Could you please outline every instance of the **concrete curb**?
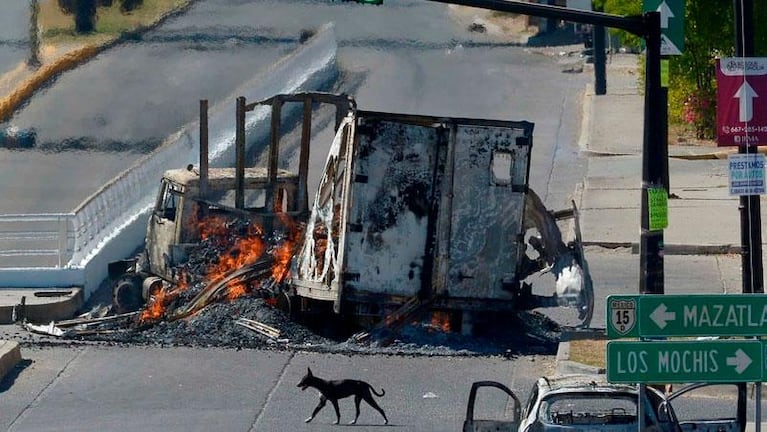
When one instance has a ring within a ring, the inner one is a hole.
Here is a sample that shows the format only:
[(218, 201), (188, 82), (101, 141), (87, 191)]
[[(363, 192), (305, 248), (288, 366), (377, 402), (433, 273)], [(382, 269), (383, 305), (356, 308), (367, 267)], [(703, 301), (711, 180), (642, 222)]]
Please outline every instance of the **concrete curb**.
[(122, 33), (121, 35), (100, 43), (88, 44), (64, 55), (52, 62), (43, 66), (18, 86), (7, 96), (0, 100), (0, 123), (8, 121), (16, 110), (17, 110), (37, 91), (62, 73), (73, 69), (87, 62), (105, 50), (126, 41), (135, 39), (170, 18), (186, 11), (196, 0), (188, 0), (185, 4), (162, 15), (154, 22), (148, 25), (139, 27), (131, 31)]
[(10, 119), (13, 113), (23, 105), (37, 90), (41, 88), (55, 77), (64, 72), (72, 69), (84, 63), (94, 57), (111, 43), (102, 45), (88, 45), (64, 55), (55, 61), (42, 67), (30, 77), (25, 80), (12, 92), (0, 101), (0, 122), (4, 122)]
[(18, 343), (14, 341), (0, 340), (0, 380), (1, 382), (4, 378), (21, 360), (20, 348)]
[[(8, 324), (25, 319), (31, 323), (45, 323), (70, 318), (75, 315), (84, 303), (84, 290), (79, 287), (64, 288), (38, 289), (29, 288), (0, 289), (0, 324)], [(14, 320), (14, 308), (17, 315)]]
[[(669, 244), (664, 244), (664, 255), (717, 255), (740, 254), (743, 246), (730, 244), (714, 245)], [(632, 242), (619, 242), (597, 241), (582, 241), (583, 247), (590, 246), (595, 246), (609, 249), (630, 248), (632, 254), (639, 254), (640, 250), (640, 243)]]

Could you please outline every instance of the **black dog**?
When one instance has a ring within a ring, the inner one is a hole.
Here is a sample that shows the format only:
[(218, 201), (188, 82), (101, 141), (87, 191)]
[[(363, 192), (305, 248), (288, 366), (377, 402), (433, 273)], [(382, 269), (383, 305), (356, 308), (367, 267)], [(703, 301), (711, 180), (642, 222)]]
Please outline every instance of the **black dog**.
[(377, 404), (372, 395), (373, 394), (379, 397), (384, 396), (385, 391), (382, 389), (380, 394), (375, 391), (370, 384), (363, 381), (347, 379), (345, 380), (335, 380), (331, 381), (322, 379), (313, 375), (309, 367), (306, 374), (297, 385), (302, 390), (312, 387), (318, 390), (320, 394), (320, 399), (319, 403), (313, 411), (310, 417), (305, 420), (308, 424), (325, 405), (328, 400), (332, 403), (336, 413), (337, 419), (334, 424), (340, 423), (340, 413), (338, 404), (338, 400), (348, 397), (354, 396), (356, 412), (355, 419), (348, 424), (355, 424), (360, 414), (360, 401), (364, 400), (381, 414), (385, 420), (385, 424), (388, 424), (388, 420), (382, 408)]

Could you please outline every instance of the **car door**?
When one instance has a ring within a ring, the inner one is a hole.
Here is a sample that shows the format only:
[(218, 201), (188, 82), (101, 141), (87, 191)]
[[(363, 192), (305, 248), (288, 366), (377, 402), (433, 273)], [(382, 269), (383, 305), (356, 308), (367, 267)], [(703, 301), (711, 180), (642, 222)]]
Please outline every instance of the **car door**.
[(668, 396), (668, 400), (677, 418), (681, 432), (744, 432), (746, 425), (746, 405), (747, 399), (745, 383), (699, 383), (689, 385), (676, 389)]
[[(479, 381), (472, 384), (467, 405), (467, 411), (462, 430), (464, 432), (517, 432), (521, 419), (521, 407), (519, 399), (507, 386), (495, 381)], [(486, 418), (488, 412), (493, 411), (488, 405), (497, 405), (500, 400), (503, 415), (492, 418)], [(500, 397), (498, 392), (490, 393), (484, 392), (483, 402), (477, 403), (479, 396), (479, 389), (500, 389)]]

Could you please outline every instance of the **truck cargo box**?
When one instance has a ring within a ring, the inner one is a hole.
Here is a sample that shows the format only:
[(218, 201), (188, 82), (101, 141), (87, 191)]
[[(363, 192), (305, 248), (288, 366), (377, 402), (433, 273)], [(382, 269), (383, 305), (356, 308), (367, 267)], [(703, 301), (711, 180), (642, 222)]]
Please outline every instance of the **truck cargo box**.
[(376, 305), (397, 304), (408, 298), (438, 298), (443, 307), (463, 309), (474, 307), (511, 309), (519, 287), (518, 271), (525, 246), (523, 220), (528, 180), (533, 124), (529, 122), (481, 120), (356, 111), (341, 125), (332, 146), (307, 228), (305, 241), (297, 259), (292, 281), (297, 294), (302, 297), (333, 301), (337, 311)]

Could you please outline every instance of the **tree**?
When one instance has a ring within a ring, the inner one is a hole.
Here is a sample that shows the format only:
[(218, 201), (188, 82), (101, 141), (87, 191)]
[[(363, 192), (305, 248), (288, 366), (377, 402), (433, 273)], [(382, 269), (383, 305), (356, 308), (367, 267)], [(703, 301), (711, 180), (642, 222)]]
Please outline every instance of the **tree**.
[[(600, 10), (611, 14), (627, 16), (642, 14), (642, 0), (593, 0), (594, 10)], [(639, 47), (643, 44), (641, 38), (628, 32), (618, 30), (610, 29), (610, 33), (618, 36), (623, 45), (631, 47)]]
[[(734, 15), (732, 0), (685, 0), (685, 43), (684, 52), (680, 55), (670, 57), (669, 112), (669, 119), (671, 123), (692, 125), (697, 138), (710, 139), (715, 138), (716, 116), (716, 93), (715, 66), (717, 58), (731, 56), (735, 54)], [(621, 15), (633, 15), (640, 14), (642, 9), (642, 0), (594, 0), (595, 7), (603, 7), (605, 12)], [(767, 54), (767, 36), (759, 26), (755, 26), (754, 44), (756, 56)], [(766, 22), (767, 16), (767, 2), (754, 1), (754, 23)], [(629, 46), (641, 47), (642, 40), (621, 31), (616, 31), (622, 43)]]
[[(113, 0), (58, 0), (58, 5), (61, 11), (67, 14), (74, 14), (75, 30), (77, 34), (85, 34), (95, 32), (95, 27), (97, 12), (97, 7), (111, 7), (113, 4)], [(120, 4), (120, 9), (122, 13), (128, 13), (138, 8), (143, 4), (143, 0), (119, 0)]]

